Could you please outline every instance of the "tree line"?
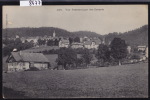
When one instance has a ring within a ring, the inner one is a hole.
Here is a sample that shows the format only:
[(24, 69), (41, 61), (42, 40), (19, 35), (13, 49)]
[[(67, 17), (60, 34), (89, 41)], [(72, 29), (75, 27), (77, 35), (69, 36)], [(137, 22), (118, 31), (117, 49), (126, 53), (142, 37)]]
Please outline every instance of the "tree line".
[(34, 46), (34, 44), (31, 40), (31, 42), (25, 41), (23, 44), (22, 41), (18, 38), (14, 40), (7, 39), (9, 40), (2, 40), (3, 44), (5, 44), (5, 45), (2, 49), (3, 54), (2, 52), (3, 56), (4, 57), (8, 55), (10, 55), (10, 54), (13, 50), (14, 48), (18, 50), (18, 51), (28, 49)]

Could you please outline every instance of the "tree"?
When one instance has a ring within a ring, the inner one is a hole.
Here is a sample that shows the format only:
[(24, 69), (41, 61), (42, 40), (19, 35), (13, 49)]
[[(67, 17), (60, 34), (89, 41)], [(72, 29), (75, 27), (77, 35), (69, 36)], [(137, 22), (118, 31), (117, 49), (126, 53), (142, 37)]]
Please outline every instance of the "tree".
[(76, 61), (77, 66), (81, 66), (83, 63), (83, 59), (81, 58), (77, 58), (77, 63)]
[(46, 41), (44, 38), (44, 40), (40, 39), (38, 39), (38, 44), (41, 45), (45, 45)]
[(141, 57), (137, 54), (133, 54), (130, 59), (135, 59), (139, 60), (140, 58)]
[(35, 45), (31, 42), (28, 42), (22, 43), (20, 39), (18, 37), (15, 41), (11, 40), (9, 41), (10, 43), (6, 45), (3, 49), (3, 56), (6, 56), (10, 54), (13, 50), (15, 48), (18, 50), (16, 51), (28, 49), (34, 46)]
[(53, 40), (48, 40), (47, 45), (48, 46), (53, 46), (54, 44)]
[(111, 51), (111, 55), (117, 62), (118, 60), (119, 65), (121, 65), (121, 60), (126, 57), (128, 53), (127, 50), (127, 46), (125, 42), (126, 41), (119, 38), (114, 38), (111, 43), (110, 45)]
[(74, 42), (80, 42), (80, 38), (79, 37), (75, 37), (74, 40)]
[(56, 61), (58, 65), (63, 65), (63, 66), (66, 71), (67, 68), (68, 70), (67, 65), (69, 66), (76, 63), (77, 55), (75, 51), (73, 49), (69, 48), (61, 48), (59, 54), (58, 52), (58, 57), (57, 61)]
[(82, 57), (84, 64), (85, 62), (87, 67), (88, 65), (88, 63), (89, 65), (93, 57), (89, 50), (88, 49), (84, 49), (83, 54), (81, 54), (81, 59)]
[(37, 44), (42, 45), (42, 41), (39, 37), (38, 42), (39, 43)]
[(15, 45), (17, 45), (23, 42), (19, 39), (21, 38), (17, 38), (16, 40), (15, 38)]
[(56, 46), (60, 45), (59, 44), (59, 40), (55, 39), (54, 44)]
[(98, 60), (98, 61), (102, 63), (103, 66), (104, 64), (104, 62), (108, 62), (110, 58), (110, 52), (108, 46), (103, 44), (100, 44), (97, 51), (96, 56)]
[(28, 41), (26, 39), (24, 43), (28, 43)]
[(69, 44), (72, 44), (73, 42), (73, 38), (69, 37)]

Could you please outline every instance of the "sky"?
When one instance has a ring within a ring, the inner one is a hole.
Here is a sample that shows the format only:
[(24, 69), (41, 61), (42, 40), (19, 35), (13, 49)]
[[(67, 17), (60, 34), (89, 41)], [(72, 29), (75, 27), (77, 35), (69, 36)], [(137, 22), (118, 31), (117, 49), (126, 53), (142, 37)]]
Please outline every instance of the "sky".
[(3, 6), (3, 28), (6, 28), (6, 13), (7, 15), (8, 23), (7, 27), (9, 28), (30, 27), (56, 27), (64, 29), (71, 32), (76, 31), (88, 31), (95, 32), (102, 35), (114, 32), (124, 32), (132, 30), (140, 27), (144, 25), (148, 25), (148, 6), (146, 5), (49, 5), (47, 6), (30, 7), (10, 6)]

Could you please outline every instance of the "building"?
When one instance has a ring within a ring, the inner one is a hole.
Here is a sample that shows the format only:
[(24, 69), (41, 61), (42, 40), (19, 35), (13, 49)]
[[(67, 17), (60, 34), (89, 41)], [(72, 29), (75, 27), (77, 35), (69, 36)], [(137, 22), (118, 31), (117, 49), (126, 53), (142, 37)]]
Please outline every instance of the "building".
[(129, 54), (131, 53), (131, 46), (127, 46), (128, 55)]
[(98, 49), (99, 43), (98, 43), (94, 41), (85, 41), (84, 43), (84, 47), (88, 49)]
[(53, 38), (55, 38), (56, 34), (54, 30), (53, 34)]
[(138, 46), (137, 49), (138, 47), (138, 51), (145, 51), (146, 50), (146, 46)]
[(26, 38), (22, 37), (21, 39), (22, 43), (25, 43), (25, 41), (30, 42), (34, 42), (32, 43), (37, 44), (39, 37), (30, 37)]
[(98, 49), (99, 44), (102, 44), (102, 41), (99, 39), (92, 39), (89, 41), (84, 41), (84, 43), (83, 44), (85, 48), (90, 49)]
[(59, 47), (64, 47), (68, 48), (69, 46), (69, 40), (67, 39), (61, 39), (59, 42)]
[(40, 70), (44, 69), (48, 69), (49, 65), (49, 62), (47, 58), (41, 53), (27, 53), (21, 51), (19, 52), (11, 52), (11, 55), (7, 58), (6, 63), (7, 61), (7, 72), (22, 71), (29, 69), (32, 67), (35, 67), (39, 69)]
[(17, 36), (16, 34), (16, 38), (19, 38), (18, 34)]
[(83, 48), (83, 46), (84, 48), (83, 43), (74, 42), (73, 44), (72, 42), (71, 48), (75, 49), (79, 48)]
[(81, 36), (80, 41), (81, 42), (83, 42), (83, 38)]

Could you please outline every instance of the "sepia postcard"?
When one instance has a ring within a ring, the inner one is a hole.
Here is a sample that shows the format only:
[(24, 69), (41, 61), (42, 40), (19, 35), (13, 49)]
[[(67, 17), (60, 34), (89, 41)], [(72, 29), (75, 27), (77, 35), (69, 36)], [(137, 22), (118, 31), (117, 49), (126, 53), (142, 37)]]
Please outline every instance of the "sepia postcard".
[(6, 5), (2, 7), (2, 41), (3, 77), (2, 81), (3, 87), (3, 98), (9, 99), (36, 98), (148, 98), (148, 4), (136, 5), (129, 4), (131, 5), (47, 5), (35, 7), (8, 6)]

